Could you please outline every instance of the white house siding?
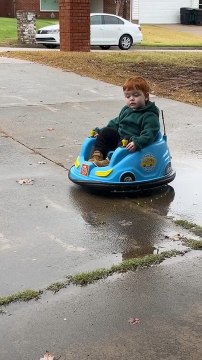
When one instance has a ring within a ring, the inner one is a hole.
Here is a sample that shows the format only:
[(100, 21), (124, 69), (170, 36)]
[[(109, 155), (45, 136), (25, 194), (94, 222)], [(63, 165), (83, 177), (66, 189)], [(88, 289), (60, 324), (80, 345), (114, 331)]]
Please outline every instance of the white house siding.
[(132, 7), (132, 20), (138, 20), (140, 24), (169, 24), (180, 23), (180, 8), (185, 7), (192, 8), (194, 7), (199, 8), (199, 0), (133, 0)]
[(132, 5), (132, 10), (131, 8), (132, 12), (132, 20), (139, 20), (139, 0), (133, 0)]
[(192, 4), (191, 7), (194, 8), (199, 8), (199, 0), (192, 0)]

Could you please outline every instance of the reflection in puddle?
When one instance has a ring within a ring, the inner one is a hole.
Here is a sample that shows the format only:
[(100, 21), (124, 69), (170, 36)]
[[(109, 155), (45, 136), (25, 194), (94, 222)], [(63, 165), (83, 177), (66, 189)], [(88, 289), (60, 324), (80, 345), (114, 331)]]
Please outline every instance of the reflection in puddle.
[(116, 254), (122, 254), (122, 259), (127, 259), (152, 254), (160, 247), (164, 248), (166, 232), (170, 230), (170, 222), (168, 223), (166, 216), (168, 212), (175, 195), (174, 189), (169, 185), (156, 189), (149, 192), (140, 194), (128, 193), (90, 193), (83, 189), (78, 187), (71, 187), (70, 192), (70, 199), (79, 212), (88, 228), (88, 242), (94, 243), (93, 247), (98, 251)]
[(202, 172), (201, 160), (188, 159), (185, 161), (176, 161), (175, 167), (177, 170), (177, 175), (173, 183), (176, 192), (175, 201), (171, 204), (170, 211), (170, 215), (174, 215), (175, 217), (195, 223), (198, 225), (202, 226), (202, 188), (201, 184)]
[(137, 246), (133, 248), (132, 247), (126, 251), (122, 253), (122, 260), (132, 259), (133, 258), (142, 257), (146, 255), (150, 255), (155, 253), (156, 255), (158, 252), (158, 248), (156, 248), (152, 246), (145, 246), (147, 245), (140, 247)]

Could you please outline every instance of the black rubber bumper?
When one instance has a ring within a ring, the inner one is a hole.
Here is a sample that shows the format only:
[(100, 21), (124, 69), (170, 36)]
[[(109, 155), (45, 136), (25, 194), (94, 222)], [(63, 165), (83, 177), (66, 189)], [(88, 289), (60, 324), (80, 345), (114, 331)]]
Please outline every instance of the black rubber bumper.
[(71, 175), (69, 170), (68, 176), (71, 181), (76, 184), (89, 189), (95, 190), (116, 191), (140, 191), (147, 190), (165, 185), (173, 181), (177, 173), (173, 171), (172, 173), (167, 176), (161, 178), (146, 182), (128, 182), (112, 183), (89, 181), (84, 181), (72, 179)]

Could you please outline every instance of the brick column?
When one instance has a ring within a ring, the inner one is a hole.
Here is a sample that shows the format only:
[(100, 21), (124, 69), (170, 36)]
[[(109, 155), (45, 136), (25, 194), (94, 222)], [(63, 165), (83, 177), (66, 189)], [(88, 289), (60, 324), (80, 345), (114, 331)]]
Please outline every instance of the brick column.
[(81, 51), (86, 52), (90, 51), (90, 0), (60, 0), (59, 7), (60, 36), (60, 51)]

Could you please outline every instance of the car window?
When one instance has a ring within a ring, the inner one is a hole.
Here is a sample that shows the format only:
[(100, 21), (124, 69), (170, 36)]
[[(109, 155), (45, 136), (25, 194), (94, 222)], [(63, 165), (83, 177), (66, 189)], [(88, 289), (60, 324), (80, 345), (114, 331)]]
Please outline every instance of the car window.
[(104, 18), (103, 21), (104, 24), (109, 24), (107, 25), (112, 24), (124, 24), (124, 22), (120, 19), (114, 16), (103, 15), (105, 16), (102, 17)]
[(93, 15), (95, 16), (91, 16), (90, 19), (90, 24), (93, 25), (98, 25), (102, 24), (102, 16), (100, 15)]

